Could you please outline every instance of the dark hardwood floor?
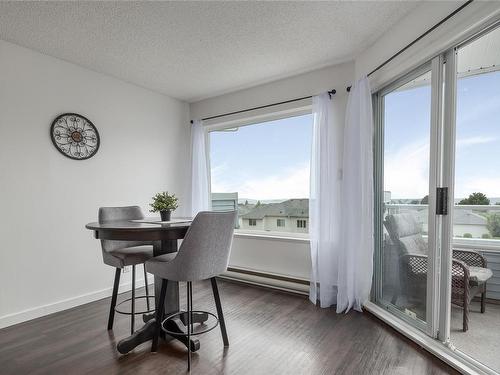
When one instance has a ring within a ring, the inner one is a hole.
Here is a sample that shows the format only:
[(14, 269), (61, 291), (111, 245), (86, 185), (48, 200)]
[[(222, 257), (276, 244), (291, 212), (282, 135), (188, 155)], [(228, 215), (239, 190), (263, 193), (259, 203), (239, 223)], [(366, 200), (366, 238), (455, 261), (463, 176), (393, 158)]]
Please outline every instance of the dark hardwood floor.
[[(318, 309), (304, 297), (220, 280), (219, 284), (231, 346), (224, 350), (219, 329), (200, 336), (201, 349), (193, 355), (193, 373), (207, 375), (218, 374), (447, 374), (455, 371), (384, 324), (368, 313), (337, 314), (331, 309)], [(179, 342), (167, 343), (162, 342), (158, 353), (150, 353), (150, 344), (144, 344), (124, 357), (115, 350), (117, 341), (129, 334), (129, 316), (116, 314), (114, 332), (105, 330), (110, 298), (102, 300), (0, 330), (0, 374), (181, 374), (186, 373), (187, 365), (186, 351)], [(215, 309), (209, 282), (193, 284), (195, 309)], [(186, 294), (183, 286), (180, 294)]]

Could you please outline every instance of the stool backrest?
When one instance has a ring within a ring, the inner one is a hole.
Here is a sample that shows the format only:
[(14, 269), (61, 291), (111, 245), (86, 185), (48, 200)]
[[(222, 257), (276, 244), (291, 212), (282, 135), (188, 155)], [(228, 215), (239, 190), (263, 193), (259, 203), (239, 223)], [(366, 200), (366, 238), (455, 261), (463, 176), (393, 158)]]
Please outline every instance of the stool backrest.
[(179, 272), (175, 279), (185, 281), (195, 281), (208, 279), (219, 275), (227, 270), (234, 231), (235, 222), (237, 215), (236, 211), (220, 212), (212, 212), (204, 211), (198, 213), (191, 224), (181, 245), (178, 254), (175, 259), (175, 269)]
[[(116, 221), (137, 220), (144, 219), (144, 216), (139, 206), (126, 206), (122, 207), (103, 207), (99, 208), (98, 219), (99, 223), (102, 224), (111, 221)], [(128, 241), (106, 240), (101, 240), (102, 250), (107, 252), (124, 248), (145, 245), (151, 245), (151, 242), (143, 241)]]

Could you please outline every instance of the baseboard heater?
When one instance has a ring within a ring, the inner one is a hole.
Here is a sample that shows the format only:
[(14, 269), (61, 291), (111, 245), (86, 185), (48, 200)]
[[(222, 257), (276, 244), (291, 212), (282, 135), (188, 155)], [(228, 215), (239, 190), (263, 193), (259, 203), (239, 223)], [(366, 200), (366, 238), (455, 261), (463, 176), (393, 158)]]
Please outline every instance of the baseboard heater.
[(226, 272), (221, 277), (225, 279), (265, 287), (284, 291), (304, 295), (309, 295), (309, 280), (305, 279), (272, 273), (254, 270), (245, 268), (230, 266)]

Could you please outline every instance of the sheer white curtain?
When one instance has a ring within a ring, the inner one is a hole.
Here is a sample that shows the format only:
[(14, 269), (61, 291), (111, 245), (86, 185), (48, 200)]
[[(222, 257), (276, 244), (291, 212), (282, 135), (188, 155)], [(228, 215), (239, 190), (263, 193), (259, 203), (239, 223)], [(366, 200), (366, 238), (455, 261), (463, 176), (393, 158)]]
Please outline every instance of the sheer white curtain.
[(341, 205), (342, 217), (342, 235), (341, 246), (342, 250), (339, 260), (338, 294), (337, 301), (337, 312), (346, 311), (352, 308), (361, 312), (363, 305), (369, 298), (372, 281), (374, 240), (373, 193), (373, 119), (371, 91), (368, 79), (364, 77), (353, 84), (348, 101), (346, 113), (346, 121), (344, 137), (342, 199)]
[(192, 158), (191, 163), (191, 213), (193, 217), (200, 211), (211, 210), (210, 187), (210, 175), (208, 155), (208, 148), (207, 141), (208, 135), (201, 120), (195, 120), (192, 125), (191, 132), (191, 152)]
[(311, 163), (309, 214), (312, 269), (311, 278), (310, 299), (314, 304), (319, 299), (321, 307), (328, 307), (336, 303), (338, 271), (338, 255), (340, 251), (340, 231), (341, 213), (339, 209), (340, 204), (343, 130), (343, 122), (336, 120), (329, 95), (326, 93), (313, 98), (313, 139)]
[(362, 305), (368, 299), (371, 287), (373, 258), (373, 124), (370, 87), (366, 77), (352, 85), (347, 107), (345, 124), (337, 120), (328, 95), (324, 94), (313, 98), (313, 112), (314, 116), (313, 141), (311, 164), (310, 219), (310, 235), (312, 266), (310, 298), (315, 304), (318, 299), (322, 308), (336, 305), (337, 312), (348, 311), (352, 308), (361, 311)]

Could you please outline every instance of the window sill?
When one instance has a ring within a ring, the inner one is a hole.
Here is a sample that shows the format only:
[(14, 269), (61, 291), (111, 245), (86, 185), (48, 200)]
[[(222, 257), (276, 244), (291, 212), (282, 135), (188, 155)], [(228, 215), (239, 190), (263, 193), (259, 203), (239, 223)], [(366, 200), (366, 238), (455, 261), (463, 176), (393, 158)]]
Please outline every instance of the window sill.
[(234, 235), (235, 237), (239, 238), (267, 240), (280, 241), (296, 242), (303, 243), (309, 243), (309, 238), (308, 234), (301, 234), (285, 233), (277, 232), (255, 231), (249, 231), (235, 230)]

